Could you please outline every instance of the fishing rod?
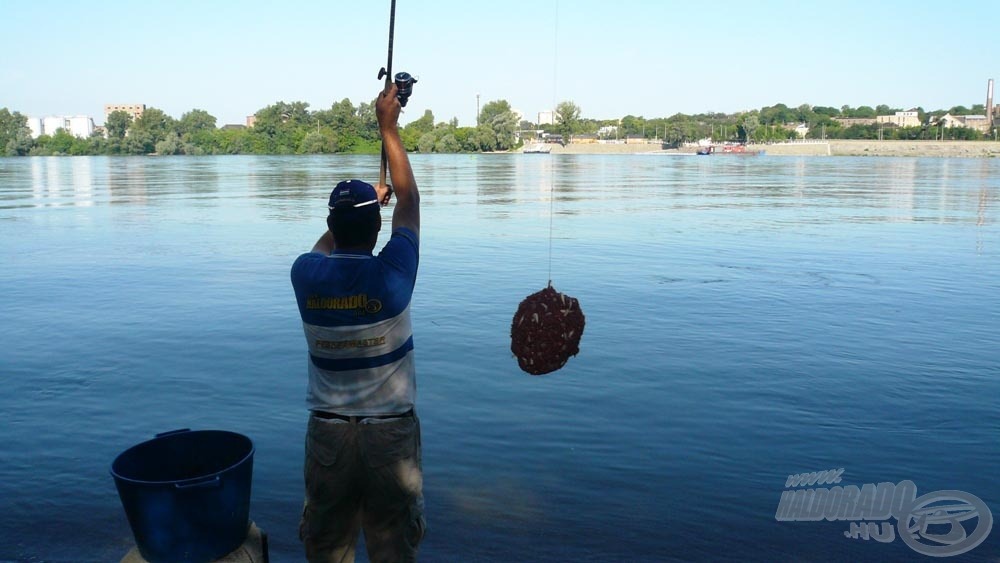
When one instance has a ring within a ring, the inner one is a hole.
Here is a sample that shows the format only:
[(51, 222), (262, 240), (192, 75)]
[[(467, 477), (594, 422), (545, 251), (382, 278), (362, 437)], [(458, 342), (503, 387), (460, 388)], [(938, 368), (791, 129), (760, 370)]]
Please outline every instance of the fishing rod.
[[(385, 67), (380, 68), (378, 79), (385, 79), (385, 86), (388, 87), (393, 80), (397, 87), (397, 97), (402, 107), (405, 107), (413, 86), (418, 80), (406, 72), (400, 72), (393, 76), (392, 67), (396, 0), (391, 0), (387, 63)], [(386, 185), (387, 159), (386, 151), (383, 143), (381, 154), (380, 174), (379, 179), (380, 185)]]

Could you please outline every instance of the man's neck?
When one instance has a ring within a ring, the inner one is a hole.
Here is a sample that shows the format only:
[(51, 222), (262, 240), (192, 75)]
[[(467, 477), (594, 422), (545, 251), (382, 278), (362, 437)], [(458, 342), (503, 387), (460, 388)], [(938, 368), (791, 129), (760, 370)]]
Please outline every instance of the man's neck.
[(336, 247), (333, 249), (333, 253), (366, 254), (370, 255), (373, 254), (374, 246), (369, 246), (366, 245), (362, 246), (358, 246)]

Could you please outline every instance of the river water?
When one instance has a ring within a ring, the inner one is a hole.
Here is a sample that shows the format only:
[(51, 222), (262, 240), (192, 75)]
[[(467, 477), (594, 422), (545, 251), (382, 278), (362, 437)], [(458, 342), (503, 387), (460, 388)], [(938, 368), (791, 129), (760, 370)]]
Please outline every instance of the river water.
[[(776, 511), (790, 474), (844, 468), (839, 486), (913, 481), (919, 495), (948, 489), (976, 496), (1000, 519), (1000, 299), (1000, 160), (947, 159), (505, 155), (416, 155), (412, 159), (422, 196), (421, 264), (413, 309), (429, 530), (420, 553), (426, 561), (880, 561), (924, 558), (899, 537), (889, 543), (848, 537), (852, 520), (776, 521)], [(231, 430), (248, 435), (256, 444), (251, 518), (269, 535), (273, 562), (302, 560), (296, 529), (302, 501), (302, 453), (305, 422), (305, 345), (288, 276), (290, 264), (322, 234), (327, 192), (339, 178), (377, 178), (377, 157), (234, 157), (0, 158), (0, 460), (0, 561), (118, 561), (133, 541), (108, 468), (119, 452), (160, 432), (181, 428)], [(552, 278), (554, 287), (579, 299), (587, 320), (580, 353), (558, 372), (538, 378), (521, 373), (509, 351), (510, 322), (519, 301)], [(1000, 530), (953, 560), (996, 561), (1000, 554)], [(985, 517), (959, 523), (971, 537)]]

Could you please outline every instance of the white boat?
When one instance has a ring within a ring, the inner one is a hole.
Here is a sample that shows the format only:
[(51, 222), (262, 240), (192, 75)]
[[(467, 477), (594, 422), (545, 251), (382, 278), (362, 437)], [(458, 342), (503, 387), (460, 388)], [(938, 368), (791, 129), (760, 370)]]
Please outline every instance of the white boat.
[(551, 146), (541, 143), (532, 143), (534, 144), (527, 145), (523, 148), (522, 153), (529, 154), (547, 154), (551, 152)]

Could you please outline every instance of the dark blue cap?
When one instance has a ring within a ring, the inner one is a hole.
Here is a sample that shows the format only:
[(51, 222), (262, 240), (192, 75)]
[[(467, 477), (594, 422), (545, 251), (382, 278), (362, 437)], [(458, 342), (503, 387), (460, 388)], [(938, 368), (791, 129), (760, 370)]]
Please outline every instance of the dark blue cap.
[(378, 204), (378, 199), (376, 191), (374, 187), (368, 183), (355, 179), (343, 181), (336, 185), (330, 195), (329, 204), (329, 209), (354, 208), (364, 207), (369, 205)]

